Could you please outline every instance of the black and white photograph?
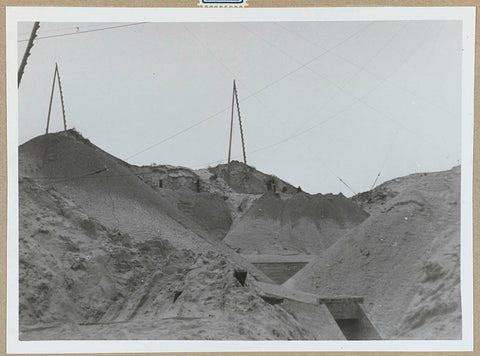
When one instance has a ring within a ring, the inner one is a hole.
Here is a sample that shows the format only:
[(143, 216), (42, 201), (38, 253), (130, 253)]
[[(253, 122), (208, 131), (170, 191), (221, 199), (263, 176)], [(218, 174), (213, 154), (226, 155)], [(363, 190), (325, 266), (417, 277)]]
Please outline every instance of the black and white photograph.
[[(9, 194), (8, 239), (8, 320), (15, 333), (9, 338), (12, 352), (39, 350), (47, 352), (87, 352), (132, 350), (155, 351), (196, 351), (195, 341), (210, 341), (197, 350), (243, 351), (400, 350), (469, 350), (473, 342), (472, 273), (473, 59), (475, 8), (397, 9), (304, 10), (216, 9), (165, 10), (116, 9), (100, 12), (92, 8), (7, 8)], [(248, 341), (268, 342), (261, 350)], [(99, 341), (98, 348), (83, 341)], [(229, 340), (236, 346), (215, 343)]]

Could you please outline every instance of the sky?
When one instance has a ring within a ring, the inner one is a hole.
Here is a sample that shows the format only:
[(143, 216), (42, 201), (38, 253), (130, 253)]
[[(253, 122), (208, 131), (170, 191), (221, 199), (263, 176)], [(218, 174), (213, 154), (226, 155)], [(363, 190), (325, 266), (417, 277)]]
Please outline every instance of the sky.
[[(246, 145), (247, 163), (266, 173), (273, 174), (310, 193), (342, 193), (347, 196), (371, 189), (372, 185), (412, 173), (446, 170), (461, 163), (461, 21), (326, 22), (205, 23), (144, 23), (108, 29), (124, 23), (41, 23), (19, 90), (19, 144), (44, 134), (55, 63), (59, 65), (68, 127), (76, 129), (102, 149), (119, 158), (136, 165), (165, 164), (201, 168), (227, 162), (233, 79), (236, 83)], [(50, 132), (63, 130), (61, 106), (57, 87), (53, 98)], [(19, 23), (18, 62), (23, 55), (33, 23)], [(235, 159), (242, 160), (238, 119), (235, 112), (232, 155)]]

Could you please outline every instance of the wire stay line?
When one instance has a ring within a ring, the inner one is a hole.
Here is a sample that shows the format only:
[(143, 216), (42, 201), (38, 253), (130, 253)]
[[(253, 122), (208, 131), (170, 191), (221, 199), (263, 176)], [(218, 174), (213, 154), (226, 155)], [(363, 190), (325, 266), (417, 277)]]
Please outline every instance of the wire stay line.
[[(365, 104), (363, 99), (376, 89), (393, 74), (420, 49), (425, 45), (422, 43), (411, 52), (397, 68), (384, 78), (382, 78), (382, 81), (375, 86), (360, 98), (352, 97), (360, 103)], [(315, 125), (308, 129), (292, 135), (279, 141), (250, 152), (250, 154), (254, 154), (263, 150), (271, 148), (287, 142), (292, 139), (302, 135), (318, 125)], [(387, 40), (387, 41), (364, 65), (365, 66), (373, 60), (408, 26), (405, 25), (396, 33)], [(323, 162), (322, 162), (327, 169), (344, 185), (355, 194), (356, 193), (351, 187)], [(392, 120), (396, 123), (397, 129), (402, 127), (408, 131), (413, 132), (407, 127), (406, 127), (401, 123), (397, 122), (397, 120)], [(349, 79), (345, 85), (341, 87), (333, 83), (331, 83), (341, 90), (359, 73), (357, 72), (353, 77)], [(386, 115), (375, 108), (368, 104), (366, 105), (383, 116)], [(248, 29), (252, 34), (258, 37), (268, 44), (275, 46)], [(329, 80), (310, 68), (306, 67), (309, 69), (315, 74), (326, 80)], [(298, 61), (283, 50), (279, 49), (285, 55), (298, 62)], [(205, 164), (209, 165), (222, 162), (224, 160), (219, 160)], [(392, 147), (389, 148), (385, 161), (388, 157), (388, 153), (391, 151)], [(362, 65), (359, 72), (364, 69)], [(347, 92), (348, 96), (352, 96), (351, 94)], [(222, 64), (230, 71), (223, 63)], [(335, 95), (330, 98), (331, 100)], [(255, 98), (259, 101), (258, 97)], [(306, 148), (310, 151), (309, 147)]]
[[(408, 93), (412, 96), (417, 98), (435, 107), (441, 111), (446, 112), (453, 116), (456, 115), (449, 109), (441, 106), (429, 99), (419, 95), (412, 90), (393, 81), (389, 79), (385, 80), (391, 85)], [(363, 64), (363, 66), (356, 63), (344, 56), (335, 52), (331, 52), (332, 55), (356, 67), (363, 67), (363, 71), (377, 78), (381, 78), (379, 74), (368, 69)], [(310, 40), (301, 34), (291, 30), (284, 26), (279, 23), (275, 22), (274, 24), (295, 36), (303, 40), (308, 43), (318, 47), (321, 49), (324, 49), (324, 47), (315, 42)], [(443, 30), (444, 26), (438, 31), (437, 36), (436, 42), (441, 31)]]
[[(106, 24), (104, 23), (96, 23), (98, 24), (86, 25), (82, 25), (71, 27), (73, 26), (67, 27), (56, 28), (50, 29), (41, 29), (39, 32), (43, 33), (41, 34), (47, 33), (58, 32), (62, 32), (70, 30), (76, 30), (77, 32), (84, 28), (89, 28), (103, 26)], [(29, 34), (31, 32), (24, 32), (17, 35), (22, 36)]]
[(355, 97), (349, 92), (345, 90), (345, 87), (340, 86), (334, 82), (327, 78), (321, 74), (310, 68), (311, 72), (329, 82), (337, 88), (369, 108), (388, 120), (393, 122), (401, 126), (406, 130), (421, 140), (437, 148), (443, 149), (444, 147), (437, 144), (431, 141), (426, 139), (416, 131), (411, 129), (410, 128), (388, 114), (379, 110), (364, 100), (366, 97), (378, 88), (400, 69), (412, 56), (425, 46), (426, 39), (405, 57), (398, 67), (380, 81), (370, 90), (365, 94), (360, 97)]
[[(310, 127), (285, 138), (271, 144), (266, 145), (253, 150), (248, 152), (251, 155), (272, 148), (287, 142), (293, 139), (303, 135), (320, 126), (323, 125), (332, 120), (341, 114), (347, 111), (353, 107), (357, 103), (351, 103), (351, 104), (324, 120)], [(200, 167), (208, 166), (212, 164), (220, 163), (224, 161), (224, 159), (220, 159), (218, 160), (209, 162), (202, 165), (195, 166)], [(240, 158), (242, 157), (237, 155), (231, 159)]]
[[(378, 51), (365, 62), (362, 66), (358, 66), (359, 70), (344, 83), (341, 87), (337, 86), (339, 89), (343, 89), (357, 76), (363, 71), (365, 67), (379, 55), (380, 55), (387, 46), (391, 44), (393, 40), (397, 37), (408, 27), (408, 23), (403, 26), (386, 41)], [(289, 58), (297, 63), (299, 61), (281, 48), (267, 40), (253, 31), (244, 25), (240, 24), (244, 29), (270, 46), (276, 49)], [(347, 186), (347, 188), (356, 194), (354, 190), (343, 180), (318, 156), (312, 151), (308, 145), (307, 146), (302, 140), (301, 142), (307, 149), (311, 154), (314, 157), (321, 162), (324, 167), (334, 176), (341, 181), (341, 183)], [(341, 90), (330, 96), (328, 100), (323, 103), (320, 108), (322, 108), (329, 102), (335, 98)], [(318, 73), (309, 67), (307, 67), (313, 74), (318, 75)], [(370, 92), (370, 91), (362, 97), (367, 96)], [(371, 91), (375, 90), (377, 86), (371, 90)], [(284, 124), (282, 120), (278, 120), (283, 124)], [(321, 75), (322, 79), (325, 78)], [(352, 95), (349, 93), (350, 97)], [(257, 96), (257, 100), (259, 100)]]
[[(60, 37), (69, 36), (87, 33), (97, 32), (107, 30), (122, 28), (144, 24), (146, 24), (149, 22), (137, 22), (139, 23), (134, 23), (122, 25), (107, 27), (96, 29), (82, 31), (72, 32), (70, 33), (53, 35), (38, 37), (37, 40), (47, 39)], [(26, 40), (20, 40), (17, 42), (24, 42), (28, 40)]]
[[(239, 102), (243, 102), (247, 100), (281, 81), (293, 74), (304, 68), (309, 64), (317, 60), (327, 53), (328, 53), (357, 35), (365, 30), (374, 23), (371, 22), (335, 46), (329, 49), (292, 70), (288, 72), (261, 88), (239, 100)], [(183, 129), (174, 134), (139, 151), (126, 158), (127, 160), (131, 158), (135, 157), (147, 151), (172, 139), (200, 125), (205, 122), (210, 120), (225, 112), (231, 108), (228, 106), (211, 115), (206, 118), (195, 123), (190, 126)]]

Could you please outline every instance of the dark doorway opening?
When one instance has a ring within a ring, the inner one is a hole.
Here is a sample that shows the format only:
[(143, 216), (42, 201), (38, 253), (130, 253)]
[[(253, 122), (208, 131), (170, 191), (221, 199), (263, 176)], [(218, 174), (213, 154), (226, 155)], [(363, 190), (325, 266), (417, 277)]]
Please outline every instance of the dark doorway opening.
[(242, 286), (244, 286), (247, 275), (247, 271), (243, 270), (235, 270), (234, 273), (234, 277), (239, 281)]
[(359, 319), (336, 319), (336, 321), (339, 327), (347, 340), (363, 340), (364, 338)]

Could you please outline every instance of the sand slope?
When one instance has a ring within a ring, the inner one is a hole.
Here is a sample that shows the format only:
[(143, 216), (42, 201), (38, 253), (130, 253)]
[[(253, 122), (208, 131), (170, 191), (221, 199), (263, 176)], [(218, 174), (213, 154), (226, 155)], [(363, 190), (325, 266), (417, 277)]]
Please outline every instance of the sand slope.
[(371, 192), (356, 198), (372, 215), (361, 224), (353, 229), (325, 252), (322, 257), (308, 265), (288, 282), (290, 287), (327, 294), (352, 294), (364, 296), (366, 306), (370, 311), (373, 320), (384, 337), (441, 339), (461, 337), (461, 311), (459, 286), (460, 200), (460, 166), (449, 171), (418, 175), (388, 182)]
[(363, 221), (368, 215), (355, 204), (342, 195), (335, 195), (331, 194), (325, 195), (320, 194), (312, 195), (302, 192), (291, 195), (277, 194), (268, 192), (254, 202), (246, 214), (234, 224), (223, 241), (234, 248), (238, 248), (243, 253), (280, 253), (288, 251), (313, 254), (319, 253), (327, 248), (350, 229)]
[(261, 279), (269, 280), (264, 274), (222, 244), (216, 241), (222, 238), (231, 222), (231, 218), (225, 205), (215, 192), (199, 194), (187, 189), (179, 190), (164, 189), (156, 190), (139, 178), (132, 167), (126, 163), (110, 155), (94, 145), (73, 130), (53, 134), (38, 136), (19, 147), (19, 177), (30, 177), (44, 186), (54, 188), (62, 195), (76, 204), (92, 218), (96, 219), (107, 228), (114, 229), (129, 234), (137, 241), (161, 238), (167, 240), (176, 248), (204, 252), (214, 250), (231, 256), (232, 261), (242, 266)]
[[(20, 259), (20, 326), (22, 339), (222, 339), (309, 339), (328, 336), (307, 329), (281, 307), (263, 302), (254, 281), (273, 283), (271, 279), (236, 252), (274, 255), (317, 254), (309, 264), (285, 283), (283, 287), (326, 295), (359, 295), (365, 297), (365, 307), (384, 338), (457, 338), (461, 337), (461, 318), (459, 265), (460, 231), (460, 167), (444, 172), (413, 175), (396, 179), (349, 199), (341, 195), (313, 195), (297, 191), (292, 185), (235, 161), (229, 171), (225, 165), (196, 171), (181, 167), (161, 166), (132, 166), (104, 152), (73, 130), (36, 137), (19, 147)], [(233, 276), (233, 272), (240, 269), (250, 272), (243, 287)], [(275, 180), (276, 193), (267, 189), (267, 181)]]
[(244, 287), (234, 278), (233, 272), (238, 266), (231, 258), (214, 251), (202, 252), (175, 248), (168, 240), (157, 238), (139, 240), (116, 229), (109, 229), (87, 214), (75, 203), (67, 199), (53, 187), (45, 188), (28, 178), (21, 178), (20, 183), (20, 198), (22, 206), (20, 220), (20, 328), (22, 340), (55, 339), (300, 339), (312, 339), (313, 335), (282, 309), (265, 303), (259, 296), (249, 277)]
[(159, 239), (168, 240), (177, 250), (186, 249), (198, 252), (216, 251), (230, 256), (230, 259), (264, 281), (270, 280), (263, 273), (222, 244), (215, 241), (223, 236), (231, 221), (228, 211), (216, 193), (205, 193), (199, 194), (186, 189), (177, 191), (169, 189), (155, 190), (139, 178), (130, 165), (110, 155), (94, 145), (73, 130), (63, 132), (39, 136), (27, 142), (19, 147), (19, 177), (30, 177), (44, 187), (55, 189), (61, 196), (76, 204), (78, 208), (110, 230), (117, 230), (129, 235), (136, 241)]
[(74, 133), (74, 131), (40, 136), (27, 142), (19, 147), (19, 170), (21, 176), (31, 177), (46, 186), (52, 186), (75, 203), (108, 228), (117, 229), (135, 235), (135, 239), (144, 240), (155, 236), (167, 239), (178, 248), (190, 248), (205, 249), (208, 244), (203, 239), (199, 238), (195, 232), (207, 235), (206, 231), (179, 212), (168, 193), (155, 192), (140, 180), (136, 176), (125, 163), (106, 153)]

